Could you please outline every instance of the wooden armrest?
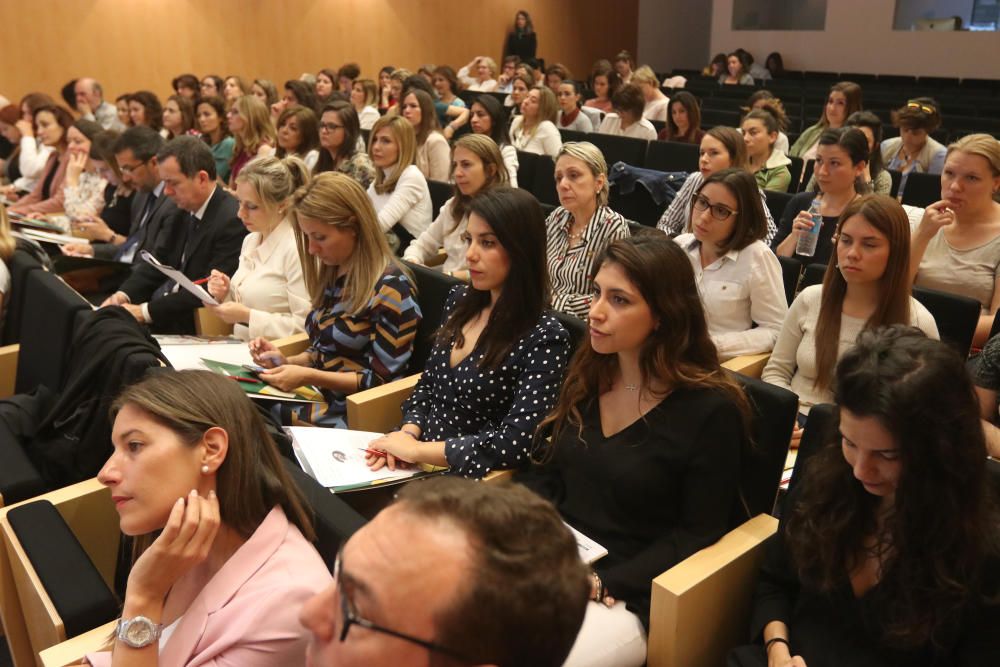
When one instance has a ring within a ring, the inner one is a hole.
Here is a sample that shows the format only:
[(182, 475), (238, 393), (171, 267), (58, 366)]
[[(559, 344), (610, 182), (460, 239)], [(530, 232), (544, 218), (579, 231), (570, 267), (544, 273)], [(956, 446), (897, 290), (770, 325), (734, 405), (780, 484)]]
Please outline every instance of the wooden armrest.
[(6, 514), (11, 508), (38, 500), (48, 500), (56, 507), (107, 584), (113, 588), (120, 536), (118, 515), (111, 500), (110, 490), (95, 479), (91, 479), (0, 509), (0, 538), (4, 542), (0, 551), (0, 611), (9, 649), (16, 665), (34, 665), (36, 651), (33, 646), (48, 646), (62, 641), (62, 624), (47, 598), (42, 599), (38, 596), (21, 596), (17, 590), (41, 590), (34, 572), (14, 565), (15, 559), (25, 563), (23, 551), (13, 537)]
[(428, 267), (435, 267), (440, 265), (444, 263), (447, 258), (447, 253), (443, 248), (439, 248), (437, 253), (427, 261), (424, 265)]
[(347, 422), (350, 429), (355, 430), (386, 433), (400, 426), (402, 418), (401, 404), (409, 398), (421, 375), (419, 373), (379, 386), (352, 394), (347, 397)]
[(746, 355), (735, 357), (721, 364), (721, 366), (729, 370), (751, 377), (760, 379), (763, 369), (770, 357), (771, 352), (753, 355)]
[(224, 321), (207, 307), (200, 307), (194, 311), (195, 327), (197, 335), (202, 336), (230, 336), (233, 332), (234, 326)]
[(647, 662), (648, 667), (715, 667), (725, 663), (727, 653), (732, 647), (746, 642), (751, 602), (757, 575), (762, 558), (764, 541), (777, 531), (778, 521), (769, 515), (761, 514), (729, 532), (713, 545), (694, 554), (653, 580)]
[(19, 351), (19, 344), (15, 344), (0, 347), (0, 399), (12, 396), (14, 392)]
[(65, 667), (79, 664), (87, 654), (110, 648), (110, 640), (116, 630), (117, 621), (111, 621), (94, 629), (46, 649), (39, 653), (41, 667)]
[(496, 483), (508, 480), (513, 477), (513, 470), (494, 470), (483, 477), (482, 481), (489, 483)]
[(287, 357), (301, 353), (309, 347), (310, 341), (306, 333), (299, 333), (271, 341), (283, 355)]

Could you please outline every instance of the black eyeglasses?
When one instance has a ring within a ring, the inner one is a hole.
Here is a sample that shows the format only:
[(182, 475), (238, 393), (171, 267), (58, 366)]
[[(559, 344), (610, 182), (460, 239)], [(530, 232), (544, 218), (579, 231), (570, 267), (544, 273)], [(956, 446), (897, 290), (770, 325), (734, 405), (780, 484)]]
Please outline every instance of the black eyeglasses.
[(339, 642), (344, 642), (352, 625), (357, 625), (372, 631), (382, 633), (422, 647), (428, 650), (446, 655), (465, 664), (470, 664), (474, 662), (458, 652), (430, 641), (418, 638), (390, 629), (386, 628), (359, 616), (348, 599), (340, 578), (341, 554), (338, 552), (333, 571), (333, 578), (338, 590), (343, 624), (339, 637)]
[(701, 195), (694, 195), (692, 198), (692, 206), (698, 211), (710, 210), (713, 217), (722, 222), (738, 212), (731, 209), (721, 204), (713, 204), (705, 197)]

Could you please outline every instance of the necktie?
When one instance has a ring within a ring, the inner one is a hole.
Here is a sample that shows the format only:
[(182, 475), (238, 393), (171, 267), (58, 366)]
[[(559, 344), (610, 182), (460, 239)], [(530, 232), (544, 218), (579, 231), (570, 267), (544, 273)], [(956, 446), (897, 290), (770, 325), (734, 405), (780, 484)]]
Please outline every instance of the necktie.
[(147, 230), (147, 223), (153, 209), (158, 198), (151, 193), (147, 198), (139, 219), (139, 225), (134, 233), (127, 238), (125, 243), (120, 247), (115, 256), (115, 261), (128, 263), (132, 263), (141, 243), (145, 238)]

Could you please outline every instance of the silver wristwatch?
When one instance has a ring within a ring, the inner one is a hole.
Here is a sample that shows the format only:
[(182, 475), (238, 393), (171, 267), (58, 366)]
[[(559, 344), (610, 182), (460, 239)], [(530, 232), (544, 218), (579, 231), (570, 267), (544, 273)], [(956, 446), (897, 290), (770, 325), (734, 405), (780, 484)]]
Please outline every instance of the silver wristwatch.
[(163, 630), (163, 625), (154, 623), (151, 619), (143, 616), (137, 616), (132, 619), (119, 619), (117, 629), (117, 639), (134, 648), (143, 648), (157, 642)]

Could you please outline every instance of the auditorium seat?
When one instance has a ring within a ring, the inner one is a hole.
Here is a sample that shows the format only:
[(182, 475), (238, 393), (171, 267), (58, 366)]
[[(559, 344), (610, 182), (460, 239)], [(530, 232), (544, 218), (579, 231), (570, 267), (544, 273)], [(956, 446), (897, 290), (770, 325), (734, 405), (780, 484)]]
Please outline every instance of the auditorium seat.
[(915, 172), (911, 172), (907, 177), (902, 197), (902, 203), (912, 206), (924, 208), (941, 199), (941, 174), (930, 174)]
[(802, 273), (802, 265), (798, 260), (792, 257), (777, 256), (782, 269), (783, 285), (787, 302), (790, 306), (796, 295), (800, 278)]
[(964, 357), (969, 355), (981, 311), (980, 303), (976, 300), (966, 296), (915, 286), (912, 291), (915, 299), (925, 306), (934, 318), (942, 341), (951, 345)]
[(649, 142), (645, 140), (629, 137), (595, 133), (589, 134), (587, 139), (601, 150), (609, 167), (619, 161), (635, 167), (646, 167), (645, 159)]
[(769, 190), (765, 190), (764, 193), (767, 207), (771, 214), (773, 219), (776, 223), (780, 222), (783, 213), (787, 205), (791, 200), (794, 195), (787, 192), (781, 192)]
[(650, 141), (648, 145), (645, 160), (645, 168), (668, 172), (684, 171), (689, 173), (697, 171), (700, 147), (696, 144), (667, 141)]
[(432, 221), (437, 218), (441, 208), (454, 194), (454, 187), (449, 183), (432, 180), (427, 181), (432, 203)]

